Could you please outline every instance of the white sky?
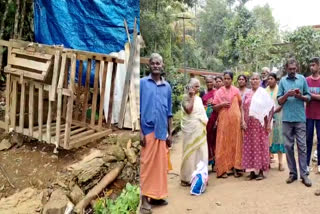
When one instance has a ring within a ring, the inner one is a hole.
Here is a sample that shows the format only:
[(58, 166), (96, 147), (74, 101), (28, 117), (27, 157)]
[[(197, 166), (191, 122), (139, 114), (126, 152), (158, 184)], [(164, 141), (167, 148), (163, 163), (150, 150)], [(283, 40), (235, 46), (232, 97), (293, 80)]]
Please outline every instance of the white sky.
[(272, 10), (273, 15), (276, 21), (276, 22), (280, 24), (280, 30), (283, 31), (289, 30), (290, 31), (295, 30), (298, 26), (315, 25), (320, 25), (320, 0), (250, 0), (246, 5), (249, 10), (256, 6), (263, 6), (268, 3)]

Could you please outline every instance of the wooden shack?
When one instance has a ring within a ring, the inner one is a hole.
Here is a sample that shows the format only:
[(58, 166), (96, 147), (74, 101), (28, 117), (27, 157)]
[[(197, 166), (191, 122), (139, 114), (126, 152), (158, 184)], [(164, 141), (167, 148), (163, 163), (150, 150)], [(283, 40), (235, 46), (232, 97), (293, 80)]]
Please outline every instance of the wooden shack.
[[(111, 133), (111, 120), (113, 97), (117, 65), (125, 62), (117, 58), (103, 54), (68, 49), (58, 46), (52, 46), (15, 40), (6, 41), (0, 40), (0, 45), (8, 47), (8, 63), (4, 69), (6, 76), (6, 105), (4, 121), (0, 121), (0, 127), (4, 127), (7, 132), (14, 131), (30, 137), (56, 145), (65, 149), (70, 149), (78, 147), (103, 137)], [(103, 106), (105, 93), (110, 93), (108, 117), (104, 116)], [(105, 91), (106, 77), (111, 74), (111, 86), (109, 91)], [(95, 69), (93, 84), (90, 88), (90, 75), (91, 69)], [(99, 84), (99, 74), (103, 76), (101, 86)], [(108, 72), (108, 64), (112, 64), (112, 71)], [(84, 71), (86, 73), (84, 81), (82, 78)], [(107, 118), (106, 122), (103, 118)]]

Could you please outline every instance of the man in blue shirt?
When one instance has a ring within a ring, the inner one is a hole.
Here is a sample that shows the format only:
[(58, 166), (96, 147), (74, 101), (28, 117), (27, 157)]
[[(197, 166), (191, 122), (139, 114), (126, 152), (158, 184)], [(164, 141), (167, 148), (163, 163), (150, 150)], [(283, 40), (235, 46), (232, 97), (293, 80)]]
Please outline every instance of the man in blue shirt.
[(277, 95), (279, 104), (283, 106), (283, 115), (282, 119), (283, 123), (283, 129), (284, 141), (288, 166), (290, 172), (289, 177), (286, 181), (289, 184), (295, 181), (298, 177), (295, 158), (294, 153), (294, 143), (296, 139), (298, 149), (299, 163), (300, 177), (303, 183), (308, 187), (312, 186), (311, 180), (308, 177), (307, 163), (306, 142), (306, 118), (304, 106), (304, 102), (308, 102), (310, 100), (311, 96), (305, 77), (301, 75), (296, 73), (298, 69), (298, 62), (294, 59), (289, 59), (286, 64), (285, 67), (287, 74), (286, 76), (282, 77), (280, 81), (278, 95)]
[[(140, 140), (141, 145), (140, 170), (140, 181), (142, 200), (140, 211), (142, 213), (151, 213), (151, 204), (158, 205), (164, 205), (168, 204), (166, 200), (163, 199), (168, 196), (167, 185), (168, 157), (168, 149), (171, 145), (172, 133), (172, 107), (171, 88), (169, 84), (160, 76), (163, 69), (163, 58), (158, 54), (155, 53), (150, 56), (149, 65), (151, 73), (149, 76), (145, 77), (140, 80), (140, 121), (141, 125)], [(149, 204), (148, 198), (151, 200)]]

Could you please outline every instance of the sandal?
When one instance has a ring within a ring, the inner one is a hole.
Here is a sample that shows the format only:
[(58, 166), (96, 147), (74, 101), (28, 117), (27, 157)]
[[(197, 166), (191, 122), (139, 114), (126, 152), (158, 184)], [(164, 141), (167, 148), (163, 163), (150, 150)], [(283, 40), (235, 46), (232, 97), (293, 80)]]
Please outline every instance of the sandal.
[(223, 174), (217, 178), (225, 178), (223, 179), (228, 178), (228, 174), (226, 173)]
[(185, 181), (181, 181), (180, 185), (181, 183), (181, 186), (185, 187), (190, 186), (190, 183), (189, 183)]
[(247, 177), (248, 180), (252, 180), (257, 178), (257, 176), (254, 172), (250, 172), (250, 175), (248, 176)]
[(142, 207), (140, 207), (140, 214), (152, 214), (152, 210), (148, 208)]
[(155, 199), (150, 199), (150, 204), (152, 205), (163, 206), (168, 205), (168, 202), (166, 200), (162, 199), (157, 200)]
[(236, 178), (238, 178), (242, 176), (242, 175), (237, 169), (233, 169), (235, 179)]
[(261, 170), (258, 175), (257, 177), (256, 175), (256, 180), (263, 180), (264, 178), (263, 172)]

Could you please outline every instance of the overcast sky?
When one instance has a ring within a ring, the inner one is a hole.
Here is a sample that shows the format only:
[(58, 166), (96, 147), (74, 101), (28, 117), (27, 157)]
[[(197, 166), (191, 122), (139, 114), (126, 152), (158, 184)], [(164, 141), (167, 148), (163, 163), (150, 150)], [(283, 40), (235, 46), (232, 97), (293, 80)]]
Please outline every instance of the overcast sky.
[(251, 0), (246, 4), (247, 8), (251, 9), (257, 5), (262, 6), (268, 3), (272, 9), (273, 15), (275, 18), (276, 22), (280, 24), (280, 30), (284, 31), (289, 30), (291, 31), (295, 29), (300, 26), (311, 25), (320, 25), (320, 0)]

